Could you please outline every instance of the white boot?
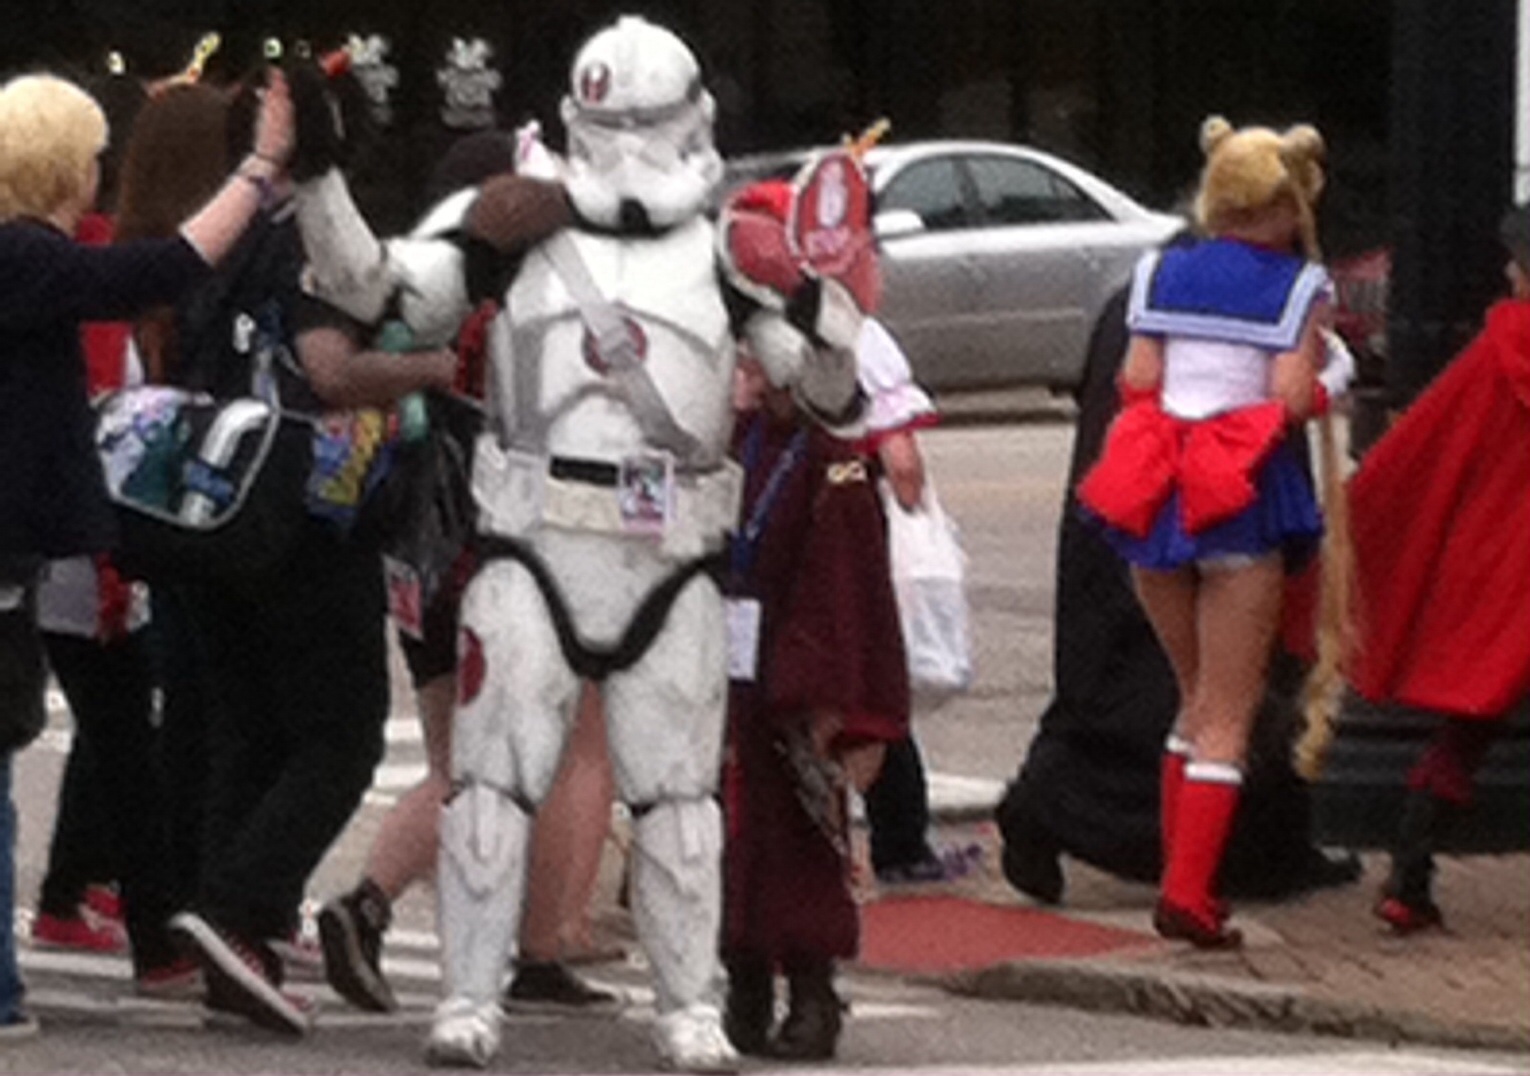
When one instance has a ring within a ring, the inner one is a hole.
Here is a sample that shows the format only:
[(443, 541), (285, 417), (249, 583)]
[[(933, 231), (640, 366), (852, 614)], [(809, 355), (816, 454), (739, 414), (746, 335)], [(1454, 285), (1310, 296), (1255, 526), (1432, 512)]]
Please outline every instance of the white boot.
[(706, 1074), (721, 1073), (725, 1074), (738, 1073), (741, 1059), (724, 1033), (721, 1011), (713, 1005), (698, 1003), (660, 1015), (654, 1023), (653, 1037), (664, 1067), (675, 1071)]
[(426, 1052), (427, 1063), (433, 1066), (486, 1068), (497, 1052), (500, 1042), (501, 1011), (498, 1003), (476, 1004), (467, 998), (447, 998), (437, 1006)]

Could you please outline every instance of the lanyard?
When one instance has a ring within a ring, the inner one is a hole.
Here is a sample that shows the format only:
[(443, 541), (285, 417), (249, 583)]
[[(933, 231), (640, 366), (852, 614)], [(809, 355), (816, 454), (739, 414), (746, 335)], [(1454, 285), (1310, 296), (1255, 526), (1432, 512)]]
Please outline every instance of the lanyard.
[[(773, 508), (788, 478), (801, 458), (807, 442), (807, 428), (799, 428), (786, 448), (776, 461), (763, 489), (741, 531), (734, 535), (731, 548), (731, 566), (735, 579), (742, 580), (748, 577), (753, 569), (763, 531)], [(763, 449), (764, 417), (756, 417), (747, 436), (744, 452), (745, 474), (752, 474), (758, 466)]]

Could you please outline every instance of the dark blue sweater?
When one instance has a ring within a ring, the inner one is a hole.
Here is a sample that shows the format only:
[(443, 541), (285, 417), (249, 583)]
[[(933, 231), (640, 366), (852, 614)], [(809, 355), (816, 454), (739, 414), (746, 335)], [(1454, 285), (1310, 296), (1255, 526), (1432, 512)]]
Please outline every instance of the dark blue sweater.
[(200, 255), (182, 238), (137, 241), (106, 247), (80, 246), (51, 226), (27, 219), (0, 224), (0, 557), (59, 557), (105, 550), (112, 544), (115, 530), (93, 441), (93, 426), (79, 329), (83, 321), (128, 319), (153, 306), (170, 302), (210, 271)]

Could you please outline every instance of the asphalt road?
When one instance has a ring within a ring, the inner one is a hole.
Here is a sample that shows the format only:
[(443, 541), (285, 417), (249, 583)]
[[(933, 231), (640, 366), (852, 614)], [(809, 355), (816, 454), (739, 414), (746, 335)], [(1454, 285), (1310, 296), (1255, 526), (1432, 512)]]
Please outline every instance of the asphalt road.
[[(942, 501), (960, 524), (968, 557), (977, 679), (971, 693), (918, 714), (917, 731), (934, 774), (996, 783), (1014, 773), (1049, 693), (1053, 569), (1056, 527), (1072, 433), (1067, 406), (1042, 398), (1007, 412), (1026, 415), (1027, 422), (950, 426), (924, 434), (923, 443)], [(1179, 1027), (1130, 1018), (953, 998), (927, 984), (860, 973), (847, 981), (854, 1011), (842, 1048), (843, 1070), (1101, 1076), (1105, 1073), (1278, 1076), (1379, 1072), (1435, 1076), (1516, 1071), (1499, 1059), (1385, 1051), (1297, 1037)], [(143, 1003), (131, 998), (126, 963), (119, 958), (38, 952), (23, 945), (22, 964), (47, 1031), (31, 1044), (0, 1044), (0, 1072), (244, 1072), (369, 1073), (420, 1070), (420, 1044), (438, 988), (432, 900), (423, 887), (401, 904), (387, 960), (405, 1009), (389, 1018), (354, 1014), (319, 985), (303, 986), (321, 1002), (318, 1031), (303, 1043), (290, 1043), (242, 1028), (206, 1027), (199, 1009)], [(649, 996), (640, 957), (592, 969), (592, 976), (620, 990), (629, 1004), (620, 1016), (561, 1018), (522, 1015), (512, 1019), (498, 1070), (520, 1072), (639, 1072), (653, 1063), (645, 1041)], [(389, 752), (366, 805), (317, 871), (311, 891), (321, 898), (353, 882), (382, 811), (424, 768), (403, 671), (398, 667)], [(59, 713), (47, 735), (18, 759), (16, 796), (22, 820), (17, 872), (23, 924), (40, 882), (69, 723)], [(615, 879), (606, 878), (601, 899), (609, 906)], [(986, 417), (992, 405), (985, 403), (961, 416)]]

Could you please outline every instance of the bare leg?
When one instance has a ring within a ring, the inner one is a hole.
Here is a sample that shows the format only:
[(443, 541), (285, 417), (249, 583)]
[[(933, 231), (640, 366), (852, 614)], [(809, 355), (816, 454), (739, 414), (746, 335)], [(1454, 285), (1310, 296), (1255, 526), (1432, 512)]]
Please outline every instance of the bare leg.
[(1196, 700), (1195, 756), (1198, 760), (1242, 766), (1252, 726), (1260, 702), (1282, 601), (1283, 569), (1280, 557), (1271, 555), (1246, 568), (1207, 571), (1202, 574), (1197, 627), (1200, 661)]
[(1132, 576), (1138, 598), (1170, 662), (1180, 694), (1180, 712), (1174, 732), (1193, 741), (1198, 721), (1196, 715), (1196, 687), (1200, 673), (1201, 658), (1197, 627), (1197, 605), (1200, 582), (1194, 568), (1188, 567), (1170, 571), (1159, 571), (1133, 567)]
[(1226, 910), (1214, 893), (1215, 880), (1241, 799), (1242, 764), (1260, 698), (1282, 596), (1282, 563), (1272, 554), (1247, 567), (1201, 570), (1196, 623), (1199, 664), (1193, 711), (1194, 759), (1185, 765), (1173, 818), (1166, 829), (1167, 860), (1154, 924), (1161, 936), (1184, 939), (1201, 948), (1226, 948), (1241, 945), (1241, 933), (1224, 925)]
[(553, 962), (589, 945), (588, 912), (598, 877), (604, 843), (609, 832), (614, 783), (606, 738), (604, 710), (598, 692), (587, 685), (582, 693), (572, 735), (550, 795), (538, 811), (533, 830), (531, 869), (526, 910), (521, 930), (520, 953), (530, 962)]
[(430, 681), (418, 689), (417, 703), (424, 732), (428, 769), (427, 776), (396, 803), (385, 818), (371, 846), (364, 873), (392, 902), (396, 900), (414, 883), (433, 874), (437, 860), (440, 808), (450, 791), (450, 734), (456, 677), (449, 674)]

